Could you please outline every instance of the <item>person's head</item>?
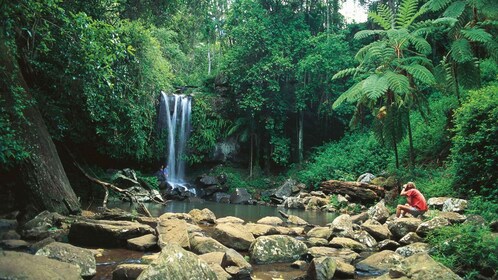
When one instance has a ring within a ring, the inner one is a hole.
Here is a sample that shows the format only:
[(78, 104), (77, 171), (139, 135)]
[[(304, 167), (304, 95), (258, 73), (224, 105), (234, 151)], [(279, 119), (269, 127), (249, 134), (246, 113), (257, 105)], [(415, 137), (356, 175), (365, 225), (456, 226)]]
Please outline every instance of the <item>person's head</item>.
[(416, 187), (414, 183), (413, 182), (409, 182), (405, 184), (404, 187), (405, 191), (407, 191), (411, 189), (416, 189)]

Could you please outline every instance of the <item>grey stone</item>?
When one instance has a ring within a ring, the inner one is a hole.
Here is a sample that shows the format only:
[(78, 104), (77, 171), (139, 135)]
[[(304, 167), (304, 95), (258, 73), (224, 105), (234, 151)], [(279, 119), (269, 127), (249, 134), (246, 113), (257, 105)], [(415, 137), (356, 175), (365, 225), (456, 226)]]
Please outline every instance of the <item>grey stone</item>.
[(60, 261), (71, 264), (76, 265), (81, 268), (81, 276), (84, 277), (92, 276), (96, 274), (96, 261), (93, 252), (87, 249), (74, 246), (69, 244), (56, 242), (52, 242), (36, 252), (36, 255), (44, 256)]
[(249, 252), (251, 259), (251, 261), (257, 264), (266, 264), (282, 262), (291, 262), (297, 260), (303, 255), (307, 253), (308, 249), (306, 245), (303, 242), (291, 237), (282, 235), (273, 235), (271, 236), (266, 236), (258, 237), (251, 245)]

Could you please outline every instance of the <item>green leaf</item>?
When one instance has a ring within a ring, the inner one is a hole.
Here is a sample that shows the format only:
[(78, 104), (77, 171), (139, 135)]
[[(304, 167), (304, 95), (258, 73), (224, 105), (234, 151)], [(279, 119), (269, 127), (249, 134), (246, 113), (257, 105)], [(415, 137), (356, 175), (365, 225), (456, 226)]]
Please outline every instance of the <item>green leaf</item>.
[(332, 108), (335, 109), (343, 103), (344, 101), (353, 102), (357, 101), (361, 98), (363, 82), (365, 81), (360, 81), (352, 86), (345, 92), (339, 96), (335, 102), (333, 103)]
[(428, 10), (433, 11), (439, 11), (443, 9), (453, 2), (453, 0), (431, 0), (424, 5)]
[(418, 0), (404, 0), (403, 2), (402, 0), (398, 10), (396, 21), (398, 27), (401, 28), (407, 28), (413, 21), (418, 15), (417, 11), (418, 9)]
[(430, 54), (432, 51), (431, 45), (427, 42), (424, 38), (416, 36), (410, 36), (409, 39), (410, 42), (414, 45), (416, 50), (421, 53), (424, 54)]
[(365, 79), (365, 80), (363, 84), (362, 89), (366, 96), (372, 100), (376, 100), (386, 93), (388, 89), (388, 81), (384, 76), (372, 75)]
[(445, 10), (444, 14), (443, 12), (443, 17), (446, 17), (457, 18), (462, 14), (465, 9), (466, 5), (466, 2), (464, 1), (457, 1), (453, 3)]
[(473, 56), (473, 55), (469, 41), (465, 39), (458, 39), (453, 42), (451, 46), (451, 56), (455, 61), (459, 63), (463, 63), (472, 60)]
[(388, 82), (389, 88), (394, 92), (398, 94), (404, 94), (409, 93), (410, 85), (408, 78), (406, 76), (392, 72), (393, 71), (390, 71), (386, 72), (385, 76)]
[(407, 71), (407, 72), (413, 76), (413, 78), (424, 84), (431, 85), (435, 84), (436, 82), (434, 75), (425, 67), (421, 65), (406, 65), (401, 67)]
[(463, 29), (460, 31), (462, 35), (470, 41), (473, 42), (477, 42), (486, 43), (490, 41), (493, 39), (492, 35), (487, 32), (483, 29), (477, 28), (472, 28), (468, 29)]
[(369, 11), (368, 16), (372, 21), (376, 23), (384, 29), (387, 30), (391, 28), (391, 24), (393, 20), (393, 15), (391, 10), (386, 5), (382, 4), (380, 4), (377, 10), (377, 12), (370, 12)]
[(344, 69), (336, 73), (332, 78), (333, 79), (339, 79), (343, 78), (347, 76), (355, 75), (357, 73), (358, 69), (356, 68), (346, 68), (348, 69)]
[(385, 34), (385, 31), (383, 30), (361, 30), (354, 35), (354, 39), (359, 40), (369, 37), (374, 35)]

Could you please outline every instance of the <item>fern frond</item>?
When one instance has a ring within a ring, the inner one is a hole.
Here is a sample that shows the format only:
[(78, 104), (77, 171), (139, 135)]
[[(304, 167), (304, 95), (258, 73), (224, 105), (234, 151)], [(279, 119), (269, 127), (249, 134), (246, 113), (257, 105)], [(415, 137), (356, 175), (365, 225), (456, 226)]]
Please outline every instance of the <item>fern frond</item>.
[(383, 34), (386, 32), (383, 30), (363, 30), (358, 32), (354, 35), (354, 39), (359, 40), (375, 35)]
[(379, 45), (380, 42), (379, 41), (375, 41), (363, 47), (359, 50), (355, 56), (355, 59), (358, 61), (363, 61), (366, 55), (370, 49), (371, 48), (374, 46)]
[(468, 29), (463, 29), (460, 31), (462, 35), (470, 41), (473, 42), (478, 42), (485, 43), (493, 40), (492, 35), (487, 32), (483, 29), (477, 28), (470, 28)]
[(485, 43), (484, 46), (491, 59), (493, 59), (497, 64), (498, 62), (498, 43), (495, 42), (495, 41), (492, 41)]
[(433, 21), (433, 24), (437, 26), (446, 26), (451, 27), (455, 26), (455, 24), (459, 21), (455, 18), (449, 17), (441, 17), (443, 18), (439, 18)]
[(408, 72), (413, 78), (423, 84), (429, 85), (433, 85), (437, 82), (433, 74), (425, 67), (421, 65), (405, 65), (401, 67)]
[(445, 8), (451, 3), (454, 1), (452, 0), (430, 0), (430, 1), (426, 3), (423, 7), (427, 8), (430, 11), (439, 11)]
[(364, 80), (357, 83), (352, 86), (345, 92), (339, 96), (332, 106), (332, 109), (336, 109), (339, 106), (345, 101), (352, 102), (354, 102), (360, 99), (362, 92), (362, 87)]
[(333, 80), (337, 79), (341, 79), (347, 76), (354, 76), (358, 71), (359, 70), (355, 67), (356, 68), (349, 68), (341, 70), (335, 74), (332, 78)]
[(409, 37), (409, 40), (412, 45), (413, 43), (413, 45), (418, 52), (424, 54), (430, 54), (432, 51), (431, 45), (423, 38), (418, 36), (413, 36), (413, 35)]
[(476, 58), (473, 60), (459, 65), (458, 77), (459, 83), (460, 85), (466, 88), (473, 88), (479, 85), (480, 77), (480, 70), (478, 66), (478, 59)]
[(388, 82), (389, 86), (390, 89), (394, 92), (401, 95), (409, 92), (410, 85), (407, 77), (403, 75), (395, 73), (391, 71), (385, 72), (385, 76)]
[(368, 13), (368, 17), (374, 22), (378, 24), (379, 26), (385, 30), (391, 29), (391, 25), (393, 20), (393, 16), (392, 12), (389, 7), (381, 3), (378, 7), (377, 12), (370, 12)]
[(374, 74), (365, 79), (362, 88), (362, 90), (367, 97), (372, 100), (376, 100), (386, 93), (388, 89), (388, 82), (386, 78), (385, 77)]
[(464, 1), (456, 1), (446, 8), (445, 12), (443, 13), (443, 17), (447, 17), (456, 18), (460, 17), (464, 11), (466, 6), (466, 2)]
[(418, 5), (418, 0), (402, 0), (398, 10), (396, 19), (397, 27), (402, 28), (408, 28), (408, 27), (413, 21), (417, 15)]
[(469, 61), (473, 59), (473, 55), (469, 41), (466, 39), (459, 39), (454, 41), (451, 45), (451, 56), (456, 62), (460, 63), (464, 63)]

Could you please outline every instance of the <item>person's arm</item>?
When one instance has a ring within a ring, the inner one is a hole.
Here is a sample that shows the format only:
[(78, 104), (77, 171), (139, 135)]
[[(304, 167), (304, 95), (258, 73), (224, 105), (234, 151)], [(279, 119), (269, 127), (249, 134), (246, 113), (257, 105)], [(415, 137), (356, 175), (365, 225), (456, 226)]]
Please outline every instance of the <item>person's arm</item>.
[(400, 196), (407, 196), (407, 192), (409, 191), (405, 191), (405, 187), (402, 187), (402, 189), (400, 193)]

